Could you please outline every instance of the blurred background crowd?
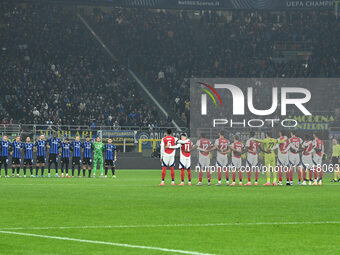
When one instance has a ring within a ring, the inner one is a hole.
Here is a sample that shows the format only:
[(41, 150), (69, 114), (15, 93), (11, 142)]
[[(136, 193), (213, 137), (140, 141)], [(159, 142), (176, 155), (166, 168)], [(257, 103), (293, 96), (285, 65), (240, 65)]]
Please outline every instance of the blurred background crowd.
[[(340, 77), (340, 23), (332, 11), (236, 11), (232, 12), (206, 11), (161, 10), (124, 8), (89, 8), (78, 9), (66, 6), (4, 4), (0, 3), (0, 87), (0, 119), (2, 123), (36, 123), (99, 126), (170, 126), (172, 118), (183, 126), (188, 126), (190, 105), (189, 88), (189, 79), (193, 77), (283, 77)], [(170, 117), (164, 117), (128, 72), (128, 68), (134, 71), (144, 85), (169, 113)], [(330, 88), (316, 88), (330, 109), (339, 104), (339, 96)], [(80, 13), (112, 52), (117, 59), (113, 60), (79, 19), (76, 13)]]

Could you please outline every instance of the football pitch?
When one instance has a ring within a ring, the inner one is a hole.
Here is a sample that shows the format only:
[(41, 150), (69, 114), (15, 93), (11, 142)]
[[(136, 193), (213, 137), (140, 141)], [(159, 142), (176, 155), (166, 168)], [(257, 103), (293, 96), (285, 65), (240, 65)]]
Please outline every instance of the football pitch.
[[(324, 180), (324, 186), (313, 186), (271, 187), (257, 186), (245, 187), (207, 186), (205, 178), (203, 186), (170, 186), (170, 172), (166, 177), (166, 186), (159, 187), (161, 171), (152, 170), (119, 170), (116, 179), (86, 178), (0, 178), (0, 254), (275, 254), (334, 254), (338, 252), (340, 241), (340, 183), (330, 183), (329, 178)], [(179, 171), (176, 171), (176, 184), (179, 184)], [(193, 184), (198, 180), (194, 179)]]

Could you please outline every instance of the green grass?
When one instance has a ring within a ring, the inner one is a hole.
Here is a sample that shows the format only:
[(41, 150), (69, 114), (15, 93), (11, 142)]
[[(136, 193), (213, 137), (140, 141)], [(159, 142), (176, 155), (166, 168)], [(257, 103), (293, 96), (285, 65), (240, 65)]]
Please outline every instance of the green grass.
[[(340, 231), (340, 224), (331, 223), (313, 224), (256, 224), (242, 225), (242, 223), (297, 222), (309, 222), (340, 221), (340, 183), (331, 184), (326, 179), (323, 186), (263, 187), (235, 187), (197, 186), (171, 187), (168, 180), (166, 187), (159, 187), (160, 171), (134, 170), (120, 170), (117, 179), (39, 178), (0, 178), (0, 231), (6, 228), (20, 228), (5, 230), (15, 232), (137, 245), (219, 254), (338, 254)], [(9, 234), (0, 232), (0, 250), (0, 254), (171, 254), (171, 252), (114, 246)], [(66, 226), (98, 226), (97, 228), (33, 229), (37, 227), (64, 227)], [(190, 226), (190, 224), (208, 224), (211, 223), (230, 223), (230, 225), (212, 226)], [(140, 227), (122, 227), (100, 228), (100, 226), (118, 226), (121, 225), (136, 225)], [(139, 225), (173, 225), (183, 223), (187, 226), (150, 226), (143, 227)]]

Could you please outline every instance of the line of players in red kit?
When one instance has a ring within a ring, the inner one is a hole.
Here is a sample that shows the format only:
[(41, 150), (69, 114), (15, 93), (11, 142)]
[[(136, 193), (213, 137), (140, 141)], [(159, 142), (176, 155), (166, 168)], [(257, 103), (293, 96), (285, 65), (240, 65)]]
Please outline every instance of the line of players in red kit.
[[(232, 157), (230, 165), (239, 171), (232, 171), (232, 181), (231, 186), (235, 186), (236, 172), (238, 172), (240, 181), (239, 185), (242, 185), (242, 171), (239, 170), (242, 168), (242, 153), (247, 153), (246, 162), (247, 167), (256, 166), (255, 171), (255, 181), (254, 185), (258, 185), (259, 170), (258, 165), (258, 148), (265, 153), (272, 155), (264, 160), (269, 162), (268, 164), (273, 166), (277, 165), (279, 169), (279, 183), (276, 183), (276, 175), (273, 170), (273, 185), (282, 185), (282, 173), (285, 169), (287, 180), (286, 185), (293, 185), (293, 168), (297, 169), (299, 180), (299, 185), (306, 185), (307, 178), (306, 173), (308, 169), (310, 173), (309, 185), (312, 185), (314, 175), (314, 181), (313, 185), (322, 184), (322, 171), (314, 171), (317, 165), (321, 165), (322, 156), (324, 152), (323, 143), (317, 136), (317, 134), (313, 134), (314, 138), (313, 142), (307, 134), (306, 141), (302, 142), (302, 139), (295, 136), (295, 132), (292, 131), (289, 140), (281, 131), (278, 139), (271, 138), (269, 132), (264, 140), (255, 139), (255, 133), (251, 132), (250, 138), (247, 141), (245, 146), (240, 142), (238, 136), (235, 136), (232, 144), (225, 138), (222, 130), (218, 138), (213, 146), (209, 140), (202, 137), (194, 146), (188, 138), (186, 134), (181, 134), (179, 140), (171, 135), (172, 131), (169, 128), (165, 137), (161, 140), (160, 151), (161, 156), (160, 159), (162, 166), (162, 178), (160, 186), (163, 186), (167, 168), (170, 167), (172, 181), (170, 185), (175, 185), (174, 181), (175, 175), (174, 169), (175, 155), (175, 150), (180, 148), (180, 156), (179, 167), (181, 170), (181, 181), (180, 186), (184, 185), (185, 170), (187, 170), (188, 176), (188, 185), (191, 186), (191, 151), (196, 149), (200, 152), (198, 167), (200, 168), (198, 185), (202, 185), (202, 179), (203, 175), (202, 168), (206, 167), (210, 165), (210, 157), (209, 152), (213, 150), (217, 150), (216, 165), (217, 167), (218, 181), (217, 185), (221, 185), (222, 173), (222, 166), (228, 166), (228, 158), (227, 154), (231, 152)], [(248, 179), (247, 185), (251, 185), (251, 171), (246, 171)], [(207, 173), (208, 185), (210, 185), (211, 179), (211, 172), (208, 168)], [(264, 146), (265, 150), (258, 143), (264, 141), (270, 141), (267, 146)], [(229, 170), (225, 171), (226, 179), (226, 184), (229, 185)], [(270, 170), (267, 174), (267, 181), (265, 185), (270, 184)], [(276, 148), (278, 150), (277, 161), (273, 152)], [(303, 153), (300, 161), (299, 152)], [(271, 156), (275, 157), (271, 162)], [(301, 182), (301, 177), (303, 177), (303, 182)], [(318, 172), (319, 178), (316, 177)]]

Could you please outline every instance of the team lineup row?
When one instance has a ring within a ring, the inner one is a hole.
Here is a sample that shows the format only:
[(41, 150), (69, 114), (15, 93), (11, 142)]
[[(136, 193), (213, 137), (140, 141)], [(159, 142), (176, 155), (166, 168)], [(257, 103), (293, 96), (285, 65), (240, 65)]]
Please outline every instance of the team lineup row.
[[(255, 172), (255, 180), (254, 185), (258, 185), (259, 172), (258, 161), (259, 153), (263, 151), (267, 177), (266, 186), (273, 185), (282, 185), (283, 175), (283, 171), (285, 168), (286, 178), (286, 185), (293, 185), (293, 178), (294, 170), (297, 169), (299, 185), (318, 185), (322, 185), (323, 171), (320, 169), (324, 155), (324, 146), (323, 142), (315, 132), (313, 135), (305, 135), (304, 140), (296, 136), (295, 132), (291, 130), (289, 139), (282, 130), (280, 133), (280, 138), (274, 139), (268, 131), (264, 139), (257, 139), (254, 132), (250, 132), (250, 137), (244, 145), (236, 134), (233, 138), (232, 144), (226, 137), (223, 131), (219, 131), (219, 138), (213, 143), (202, 134), (200, 134), (200, 139), (194, 144), (187, 138), (186, 134), (182, 134), (179, 140), (171, 135), (171, 130), (169, 129), (166, 136), (161, 140), (161, 153), (162, 175), (161, 186), (163, 186), (167, 167), (170, 167), (172, 182), (174, 186), (174, 165), (175, 149), (180, 149), (180, 160), (179, 167), (181, 170), (181, 182), (179, 185), (184, 185), (185, 170), (187, 170), (188, 176), (188, 185), (191, 185), (191, 151), (198, 150), (198, 161), (199, 177), (198, 186), (202, 185), (203, 173), (203, 169), (207, 174), (208, 185), (211, 185), (211, 177), (210, 152), (216, 150), (216, 164), (218, 179), (218, 187), (222, 182), (222, 172), (225, 172), (226, 185), (236, 186), (236, 175), (238, 172), (239, 178), (239, 185), (242, 185), (242, 154), (246, 153), (246, 162), (247, 176), (248, 182), (244, 185), (251, 186), (252, 172)], [(335, 167), (334, 174), (338, 176), (333, 179), (340, 179), (339, 170), (339, 166), (340, 146), (337, 140), (333, 139), (332, 163)], [(232, 174), (231, 183), (229, 183), (229, 178), (230, 170), (222, 171), (226, 169), (233, 169)], [(231, 156), (230, 164), (228, 158), (229, 152)], [(307, 178), (307, 171), (309, 171), (309, 175)]]
[[(86, 170), (88, 170), (88, 176), (91, 177), (92, 164), (93, 166), (93, 177), (96, 176), (97, 165), (99, 165), (101, 177), (107, 177), (108, 169), (111, 168), (113, 178), (115, 178), (115, 163), (117, 159), (116, 147), (112, 142), (110, 137), (107, 144), (101, 143), (101, 138), (97, 137), (95, 142), (91, 142), (90, 137), (86, 137), (85, 141), (81, 142), (78, 135), (72, 143), (67, 137), (63, 141), (57, 137), (56, 132), (50, 139), (46, 140), (44, 135), (41, 135), (35, 143), (32, 143), (30, 137), (27, 137), (25, 142), (21, 142), (20, 136), (17, 136), (14, 142), (10, 142), (7, 136), (4, 136), (0, 144), (0, 178), (2, 166), (4, 167), (6, 177), (9, 177), (8, 170), (9, 156), (12, 156), (12, 177), (20, 177), (21, 163), (23, 157), (23, 176), (26, 177), (26, 169), (29, 168), (31, 177), (38, 177), (39, 169), (41, 169), (41, 177), (44, 177), (44, 171), (46, 160), (47, 151), (49, 151), (48, 164), (48, 177), (51, 177), (51, 168), (54, 164), (56, 172), (56, 177), (59, 177), (58, 168), (58, 159), (61, 158), (60, 166), (61, 168), (61, 177), (71, 177), (68, 173), (70, 160), (72, 164), (72, 177), (74, 177), (76, 166), (78, 170), (78, 176), (81, 177), (81, 167), (83, 171), (83, 177), (86, 177)], [(33, 152), (36, 151), (36, 165), (35, 174), (33, 174)], [(70, 159), (72, 155), (72, 162)], [(82, 153), (83, 157), (81, 158)]]

